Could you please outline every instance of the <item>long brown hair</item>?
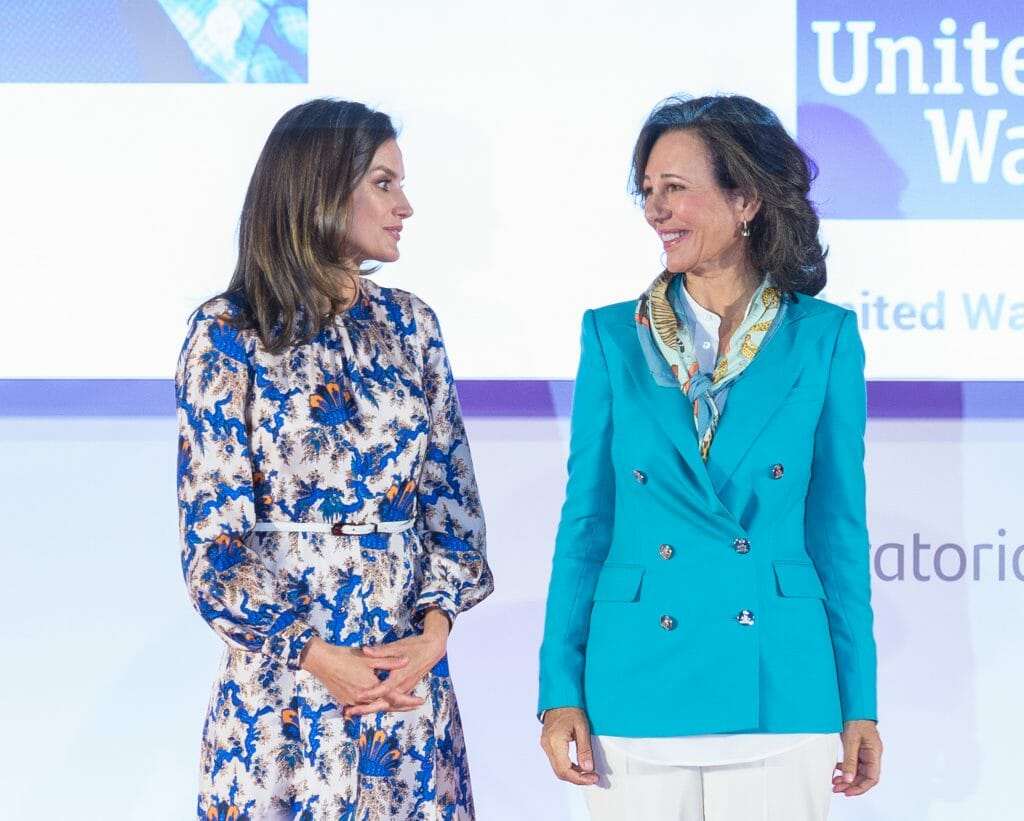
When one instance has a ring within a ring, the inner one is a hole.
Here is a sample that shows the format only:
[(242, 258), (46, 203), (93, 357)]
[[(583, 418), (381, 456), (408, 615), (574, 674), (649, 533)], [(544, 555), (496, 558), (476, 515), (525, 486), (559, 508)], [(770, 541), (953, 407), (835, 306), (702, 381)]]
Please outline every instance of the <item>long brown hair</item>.
[(272, 129), (251, 176), (240, 218), (237, 267), (223, 296), (231, 300), (239, 309), (232, 322), (237, 328), (256, 329), (267, 351), (278, 354), (291, 345), (309, 342), (338, 313), (349, 309), (359, 297), (359, 268), (346, 255), (347, 218), (352, 192), (369, 168), (376, 150), (398, 134), (389, 117), (360, 103), (329, 99), (315, 99), (297, 106), (285, 113)]

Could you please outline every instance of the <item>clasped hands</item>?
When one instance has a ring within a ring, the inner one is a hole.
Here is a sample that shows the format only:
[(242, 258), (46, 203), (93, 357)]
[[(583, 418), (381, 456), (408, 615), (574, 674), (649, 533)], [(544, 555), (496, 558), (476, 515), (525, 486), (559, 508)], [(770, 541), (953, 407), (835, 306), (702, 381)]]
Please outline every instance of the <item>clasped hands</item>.
[[(344, 705), (345, 717), (366, 715), (379, 712), (396, 712), (414, 710), (425, 702), (424, 698), (412, 695), (412, 691), (433, 666), (445, 655), (450, 624), (446, 615), (438, 609), (431, 609), (425, 614), (422, 633), (380, 645), (359, 648), (333, 645), (315, 637), (308, 642), (302, 653), (301, 667), (317, 678), (328, 690), (339, 705)], [(388, 671), (388, 677), (382, 681), (376, 674), (380, 671)]]

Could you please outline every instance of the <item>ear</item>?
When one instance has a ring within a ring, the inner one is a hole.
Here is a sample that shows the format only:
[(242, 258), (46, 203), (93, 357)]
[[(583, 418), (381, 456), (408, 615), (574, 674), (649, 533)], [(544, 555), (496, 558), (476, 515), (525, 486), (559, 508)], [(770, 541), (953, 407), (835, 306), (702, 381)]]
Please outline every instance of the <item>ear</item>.
[(741, 190), (735, 193), (734, 204), (738, 220), (750, 222), (759, 213), (761, 205), (761, 198), (754, 192), (749, 192)]

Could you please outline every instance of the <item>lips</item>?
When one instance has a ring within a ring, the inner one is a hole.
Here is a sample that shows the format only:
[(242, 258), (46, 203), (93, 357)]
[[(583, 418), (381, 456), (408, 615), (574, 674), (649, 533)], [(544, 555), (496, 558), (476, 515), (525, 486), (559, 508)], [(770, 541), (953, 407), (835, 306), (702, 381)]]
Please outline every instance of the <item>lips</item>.
[(391, 235), (396, 242), (400, 240), (401, 227), (386, 227), (384, 230)]
[(664, 249), (667, 249), (673, 246), (690, 234), (689, 230), (680, 230), (672, 232), (658, 231), (659, 236), (662, 241)]

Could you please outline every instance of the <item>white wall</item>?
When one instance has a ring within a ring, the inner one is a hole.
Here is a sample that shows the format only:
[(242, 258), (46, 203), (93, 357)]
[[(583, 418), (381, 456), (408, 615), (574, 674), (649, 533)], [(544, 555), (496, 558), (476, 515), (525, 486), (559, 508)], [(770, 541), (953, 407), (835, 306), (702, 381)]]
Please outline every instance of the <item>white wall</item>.
[[(650, 108), (668, 94), (734, 92), (752, 96), (774, 109), (792, 132), (800, 103), (816, 98), (814, 84), (798, 87), (798, 68), (816, 63), (814, 40), (797, 52), (798, 8), (794, 0), (720, 4), (671, 0), (513, 3), (310, 0), (309, 83), (285, 85), (153, 83), (0, 84), (0, 271), (6, 304), (19, 306), (0, 323), (0, 351), (34, 340), (25, 355), (0, 357), (0, 378), (170, 378), (191, 309), (225, 286), (234, 264), (234, 236), (244, 191), (260, 148), (276, 119), (294, 104), (324, 94), (364, 101), (392, 114), (402, 124), (408, 194), (417, 212), (402, 235), (402, 260), (382, 277), (417, 292), (439, 311), (462, 378), (572, 378), (582, 309), (637, 296), (660, 270), (661, 246), (626, 191), (633, 142)], [(997, 219), (884, 219), (826, 220), (823, 234), (832, 247), (829, 298), (858, 305), (883, 299), (889, 306), (863, 326), (870, 379), (1024, 379), (1024, 359), (1011, 354), (1024, 325), (1019, 238), (1024, 222), (1018, 188)], [(921, 103), (922, 97), (874, 94), (870, 84), (855, 141), (822, 168), (855, 189), (891, 185), (895, 163), (857, 175), (858, 157), (904, 149), (916, 160), (934, 153), (924, 120), (883, 146), (874, 143), (893, 113)], [(919, 2), (903, 5), (911, 31), (880, 22), (877, 34), (915, 35), (929, 45), (942, 14)], [(805, 15), (873, 20), (881, 5), (871, 0), (829, 6), (829, 0), (801, 0)], [(991, 35), (1021, 34), (992, 1), (968, 4), (959, 22), (988, 21)], [(998, 173), (989, 183), (948, 188), (949, 203), (989, 203), (1002, 183)], [(968, 108), (1019, 107), (1019, 101), (965, 94), (953, 101)], [(993, 156), (1011, 158), (1013, 114)], [(938, 323), (938, 311), (927, 310), (944, 290), (942, 328), (931, 329), (910, 315)], [(992, 305), (991, 322), (969, 323), (984, 295)], [(911, 180), (936, 174), (935, 162), (904, 170)], [(844, 190), (822, 191), (826, 213)], [(519, 329), (513, 346), (493, 328)], [(892, 314), (901, 302), (905, 312), (899, 328)]]
[[(0, 702), (7, 705), (0, 760), (3, 818), (34, 818), (44, 800), (47, 818), (151, 820), (189, 818), (194, 810), (200, 728), (220, 649), (218, 641), (189, 606), (179, 570), (173, 478), (175, 427), (172, 419), (7, 419), (0, 420), (0, 490), (5, 518), (0, 579), (0, 645), (4, 652)], [(1015, 786), (1019, 765), (1019, 683), (1024, 675), (1024, 640), (1019, 629), (1023, 584), (1009, 569), (1000, 582), (996, 549), (982, 552), (981, 577), (952, 582), (912, 580), (875, 582), (881, 722), (887, 750), (882, 784), (868, 797), (834, 802), (837, 821), (1009, 821), (1020, 816)], [(469, 429), (488, 518), (496, 593), (460, 620), (452, 639), (451, 662), (464, 715), (480, 817), (489, 821), (558, 821), (578, 817), (578, 799), (548, 774), (534, 717), (536, 664), (548, 565), (562, 492), (567, 435), (565, 419), (469, 419)], [(934, 545), (1004, 542), (1010, 555), (1024, 540), (1024, 520), (1014, 468), (1024, 462), (1024, 421), (870, 421), (867, 440), (872, 544), (921, 540)], [(953, 576), (956, 550), (943, 550), (941, 570)]]

